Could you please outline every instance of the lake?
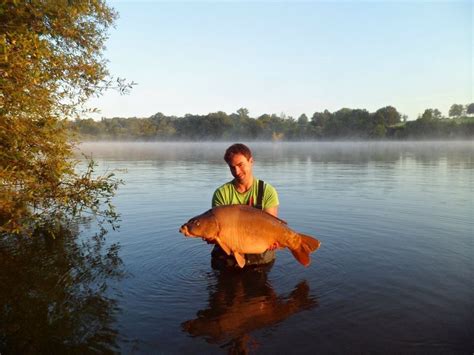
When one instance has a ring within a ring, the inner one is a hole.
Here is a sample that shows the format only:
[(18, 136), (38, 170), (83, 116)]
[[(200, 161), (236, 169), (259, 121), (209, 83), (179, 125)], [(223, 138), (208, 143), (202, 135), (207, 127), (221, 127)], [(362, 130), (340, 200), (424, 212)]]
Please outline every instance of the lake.
[[(177, 231), (189, 218), (208, 210), (214, 189), (232, 178), (223, 158), (228, 143), (216, 142), (194, 143), (85, 143), (79, 147), (83, 152), (92, 153), (100, 172), (117, 170), (116, 174), (124, 181), (113, 201), (121, 215), (120, 231), (109, 231), (102, 244), (120, 243), (115, 256), (120, 259), (123, 276), (110, 282), (102, 300), (107, 306), (92, 308), (71, 348), (100, 352), (147, 353), (214, 353), (239, 352), (262, 353), (391, 353), (410, 352), (471, 354), (474, 349), (474, 178), (473, 141), (457, 142), (351, 142), (249, 143), (255, 158), (254, 174), (277, 188), (280, 200), (279, 216), (297, 231), (317, 237), (323, 244), (312, 256), (312, 264), (306, 268), (297, 262), (288, 250), (278, 250), (276, 262), (267, 268), (229, 272), (212, 270), (210, 260), (211, 246), (199, 239), (188, 239)], [(35, 312), (20, 308), (11, 319), (12, 325), (32, 339), (40, 333), (29, 334), (28, 325), (19, 321), (23, 312)], [(67, 343), (54, 329), (61, 329), (61, 312), (56, 327), (45, 334), (48, 342)], [(77, 232), (85, 239), (98, 231), (94, 226), (84, 226)], [(19, 281), (16, 276), (9, 279), (14, 289)], [(94, 265), (105, 266), (98, 258)], [(22, 286), (22, 292), (28, 293), (28, 286)], [(102, 321), (93, 318), (100, 312)], [(65, 349), (60, 346), (42, 349)]]

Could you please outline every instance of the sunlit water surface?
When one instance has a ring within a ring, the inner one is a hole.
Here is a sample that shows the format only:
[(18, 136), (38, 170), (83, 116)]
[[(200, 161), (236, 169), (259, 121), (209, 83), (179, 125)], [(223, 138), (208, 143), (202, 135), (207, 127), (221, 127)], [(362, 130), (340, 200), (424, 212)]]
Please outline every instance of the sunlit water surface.
[(278, 251), (276, 261), (270, 269), (228, 274), (212, 270), (210, 263), (211, 246), (198, 239), (187, 239), (177, 231), (179, 226), (190, 218), (208, 209), (214, 188), (232, 178), (222, 158), (227, 143), (87, 143), (80, 146), (82, 152), (93, 153), (101, 171), (119, 169), (116, 174), (125, 181), (114, 200), (122, 219), (120, 232), (109, 232), (108, 240), (122, 244), (119, 253), (128, 276), (116, 283), (116, 292), (110, 295), (117, 303), (114, 327), (118, 334), (118, 348), (124, 353), (220, 353), (230, 351), (247, 351), (259, 353), (336, 353), (381, 352), (473, 353), (474, 347), (474, 296), (473, 195), (474, 177), (473, 142), (359, 143), (249, 143), (255, 154), (254, 175), (273, 184), (279, 192), (280, 204), (279, 215), (294, 229), (322, 240), (322, 247), (312, 255), (312, 262), (308, 269), (299, 264), (287, 250)]

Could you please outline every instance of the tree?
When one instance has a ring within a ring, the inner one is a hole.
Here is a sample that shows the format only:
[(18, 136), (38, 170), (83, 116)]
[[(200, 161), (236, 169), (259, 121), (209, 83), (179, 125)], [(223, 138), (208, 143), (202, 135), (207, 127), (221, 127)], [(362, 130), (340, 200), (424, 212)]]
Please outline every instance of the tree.
[(438, 119), (438, 120), (443, 118), (442, 114), (438, 109), (434, 109), (433, 112), (433, 118)]
[(441, 112), (437, 109), (426, 109), (420, 118), (422, 120), (437, 120), (442, 118), (442, 116)]
[(172, 119), (172, 118), (166, 116), (160, 112), (150, 117), (151, 122), (156, 126), (157, 138), (170, 138), (172, 137), (176, 134), (176, 130), (173, 124)]
[(320, 138), (324, 135), (327, 123), (331, 120), (332, 116), (332, 114), (327, 110), (325, 110), (325, 111), (321, 113), (319, 112), (315, 112), (312, 117), (311, 120), (311, 125), (313, 126), (314, 136)]
[[(105, 60), (102, 56), (108, 28), (112, 25), (117, 14), (101, 0), (51, 1), (19, 1), (7, 0), (0, 3), (0, 47), (1, 51), (0, 92), (0, 232), (15, 233), (30, 233), (34, 227), (60, 221), (69, 216), (76, 216), (87, 211), (112, 222), (116, 215), (110, 201), (119, 183), (110, 175), (93, 178), (94, 163), (90, 161), (83, 175), (75, 170), (77, 162), (72, 157), (74, 145), (66, 130), (67, 119), (77, 117), (84, 112), (83, 105), (92, 95), (100, 95), (103, 91), (113, 86), (112, 80), (108, 74)], [(130, 86), (118, 78), (118, 88), (125, 92)]]
[(474, 114), (474, 103), (473, 103), (466, 105), (466, 110), (467, 114)]
[(206, 128), (204, 137), (213, 139), (217, 139), (221, 138), (224, 132), (229, 129), (232, 125), (232, 121), (224, 111), (220, 111), (215, 113), (209, 113), (205, 118)]
[(239, 118), (244, 119), (249, 118), (249, 110), (246, 108), (241, 108), (236, 111), (239, 117)]
[(300, 115), (298, 119), (298, 124), (304, 126), (306, 126), (308, 124), (308, 120), (309, 121), (307, 116), (304, 113)]
[(373, 129), (371, 132), (371, 136), (374, 138), (384, 138), (386, 134), (386, 129), (384, 124), (377, 124)]
[(458, 117), (463, 115), (464, 111), (464, 106), (461, 104), (454, 104), (450, 107), (449, 112), (449, 117)]
[(232, 124), (230, 134), (236, 138), (245, 137), (249, 134), (249, 130), (251, 130), (252, 123), (250, 122), (252, 121), (249, 115), (249, 110), (246, 108), (241, 108), (236, 111), (236, 114), (232, 114), (230, 117)]
[[(401, 120), (401, 116), (395, 108), (391, 106), (387, 106), (376, 111), (375, 116), (380, 117), (380, 121), (383, 122), (386, 126), (390, 126), (399, 123)], [(376, 118), (376, 121), (379, 122), (379, 120)]]

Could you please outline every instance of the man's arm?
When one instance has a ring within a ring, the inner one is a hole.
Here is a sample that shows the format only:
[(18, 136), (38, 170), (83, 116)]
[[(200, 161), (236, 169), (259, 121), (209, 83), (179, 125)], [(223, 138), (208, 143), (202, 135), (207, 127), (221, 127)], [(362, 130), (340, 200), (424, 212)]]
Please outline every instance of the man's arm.
[(266, 182), (265, 187), (264, 197), (263, 206), (264, 206), (263, 211), (272, 215), (276, 217), (278, 217), (278, 209), (279, 203), (278, 194), (274, 187), (267, 183)]
[(214, 207), (218, 206), (225, 205), (225, 202), (221, 192), (220, 189), (217, 189), (214, 193), (212, 199), (211, 205)]
[(278, 217), (278, 205), (273, 207), (263, 209), (263, 211), (276, 217)]

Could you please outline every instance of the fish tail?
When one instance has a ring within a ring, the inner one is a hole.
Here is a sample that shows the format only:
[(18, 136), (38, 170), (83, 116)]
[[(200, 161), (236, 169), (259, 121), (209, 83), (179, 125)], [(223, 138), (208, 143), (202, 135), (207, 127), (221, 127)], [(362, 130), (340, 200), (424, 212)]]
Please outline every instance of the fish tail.
[(301, 245), (309, 252), (313, 252), (319, 248), (321, 244), (321, 242), (317, 239), (311, 236), (310, 236), (303, 234), (299, 234), (301, 238)]
[(311, 262), (309, 254), (316, 250), (320, 247), (320, 241), (310, 236), (302, 234), (297, 234), (301, 237), (301, 242), (298, 248), (291, 250), (294, 257), (304, 266), (308, 266)]

